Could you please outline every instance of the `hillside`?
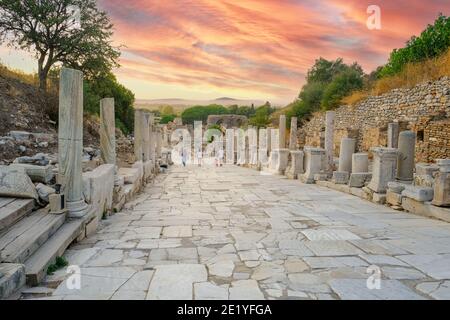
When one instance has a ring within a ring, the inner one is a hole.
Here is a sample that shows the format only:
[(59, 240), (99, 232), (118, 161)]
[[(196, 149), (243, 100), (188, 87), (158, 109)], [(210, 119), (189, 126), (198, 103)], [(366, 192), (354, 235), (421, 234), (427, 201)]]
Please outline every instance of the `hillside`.
[[(57, 112), (58, 98), (56, 93), (50, 94), (44, 94), (37, 89), (29, 80), (29, 76), (14, 72), (0, 65), (0, 163), (6, 164), (9, 163), (19, 156), (32, 156), (39, 152), (48, 153), (55, 153), (57, 150), (57, 122)], [(85, 117), (84, 126), (84, 145), (94, 147), (99, 146), (96, 121), (91, 117)], [(15, 131), (24, 132), (33, 134), (30, 139), (23, 139), (23, 135), (11, 135)]]

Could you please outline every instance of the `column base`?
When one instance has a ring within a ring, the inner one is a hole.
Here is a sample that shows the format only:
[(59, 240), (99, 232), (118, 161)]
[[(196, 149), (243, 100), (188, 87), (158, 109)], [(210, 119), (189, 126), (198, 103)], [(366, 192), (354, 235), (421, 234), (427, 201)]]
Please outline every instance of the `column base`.
[(80, 200), (80, 201), (69, 202), (68, 200), (67, 205), (67, 209), (69, 212), (69, 217), (72, 218), (83, 218), (88, 212), (88, 206), (84, 200)]

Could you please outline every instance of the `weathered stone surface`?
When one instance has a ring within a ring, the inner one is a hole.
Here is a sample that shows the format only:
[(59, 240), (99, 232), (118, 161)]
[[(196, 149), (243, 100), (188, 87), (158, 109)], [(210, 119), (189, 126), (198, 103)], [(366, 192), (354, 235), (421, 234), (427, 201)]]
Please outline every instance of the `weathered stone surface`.
[(438, 255), (433, 255), (415, 255), (399, 256), (398, 258), (402, 260), (433, 278), (439, 280), (444, 280), (450, 278), (450, 268), (448, 267), (450, 264), (450, 254)]
[(320, 173), (322, 167), (322, 163), (325, 156), (325, 150), (323, 149), (313, 148), (309, 147), (305, 147), (304, 151), (305, 153), (305, 174), (301, 176), (301, 180), (305, 183), (309, 184), (314, 183), (314, 175)]
[(12, 168), (5, 166), (0, 166), (0, 196), (4, 197), (23, 198), (39, 200), (39, 197), (34, 185), (29, 177), (22, 168)]
[(340, 154), (339, 161), (339, 172), (346, 172), (351, 173), (352, 167), (352, 157), (356, 149), (356, 140), (351, 138), (344, 138), (341, 142)]
[(80, 71), (64, 68), (62, 68), (60, 74), (59, 107), (58, 148), (59, 166), (58, 181), (62, 186), (62, 191), (65, 195), (67, 200), (67, 207), (71, 217), (83, 217), (87, 212), (87, 206), (83, 199), (82, 164), (83, 138), (83, 75)]
[(405, 182), (413, 181), (414, 175), (415, 148), (416, 138), (416, 134), (411, 131), (405, 131), (400, 133), (399, 138), (398, 158), (397, 167), (397, 180)]
[(438, 163), (440, 170), (435, 180), (433, 205), (445, 207), (449, 207), (450, 205), (450, 160), (438, 160)]
[(365, 186), (372, 178), (372, 174), (370, 173), (352, 173), (350, 176), (349, 182), (349, 186), (353, 188), (361, 188)]
[(368, 173), (369, 171), (369, 163), (368, 154), (366, 153), (356, 153), (352, 155), (352, 173)]
[(421, 202), (427, 202), (432, 200), (434, 195), (434, 191), (432, 188), (428, 188), (418, 187), (409, 186), (402, 192), (402, 196), (405, 197)]
[(340, 172), (336, 171), (332, 173), (334, 174), (333, 175), (332, 182), (336, 184), (347, 184), (349, 181), (349, 172)]
[(87, 203), (91, 204), (95, 208), (96, 216), (100, 219), (106, 213), (112, 212), (113, 202), (113, 196), (115, 176), (115, 165), (111, 164), (106, 164), (97, 168), (93, 171), (89, 172), (83, 174), (83, 193)]
[(406, 186), (407, 185), (397, 182), (389, 182), (388, 185), (388, 190), (394, 193), (400, 194), (405, 190)]
[(286, 115), (280, 115), (279, 120), (279, 140), (278, 149), (285, 149), (286, 147)]
[(272, 173), (277, 174), (283, 175), (285, 172), (287, 168), (288, 164), (289, 150), (287, 149), (279, 149), (271, 151), (270, 160), (268, 171)]
[(450, 300), (450, 281), (445, 281), (443, 282), (428, 282), (420, 283), (420, 284), (416, 286), (416, 289), (438, 300)]
[(403, 197), (402, 195), (391, 191), (388, 191), (386, 194), (386, 202), (391, 205), (394, 206), (401, 206)]
[(229, 297), (230, 300), (263, 300), (264, 296), (259, 287), (257, 281), (253, 280), (241, 280), (239, 281), (232, 282), (229, 292), (230, 296)]
[(105, 164), (109, 164), (116, 165), (116, 149), (115, 126), (115, 103), (113, 98), (105, 98), (100, 101), (100, 128), (99, 132), (100, 138), (100, 145), (101, 155), (103, 160)]
[(222, 286), (215, 285), (207, 282), (203, 283), (195, 283), (194, 286), (194, 296), (195, 300), (228, 300), (228, 285)]
[(368, 184), (368, 188), (377, 193), (384, 193), (387, 191), (388, 183), (395, 180), (395, 176), (397, 160), (397, 150), (393, 149), (385, 148), (375, 148), (372, 149), (374, 156), (374, 162), (373, 166), (372, 179), (369, 185)]
[(10, 167), (13, 168), (22, 168), (26, 171), (25, 172), (30, 178), (33, 182), (38, 182), (46, 184), (50, 182), (54, 177), (53, 168), (53, 166), (49, 165), (45, 166), (41, 166), (28, 164), (11, 164)]
[(147, 294), (147, 300), (193, 300), (193, 283), (207, 282), (207, 272), (205, 266), (192, 264), (180, 264), (176, 265), (169, 265), (157, 266)]
[(56, 193), (56, 190), (51, 187), (48, 186), (41, 183), (40, 183), (36, 185), (36, 190), (38, 194), (40, 199), (45, 203), (49, 203), (49, 196)]
[(350, 300), (422, 300), (423, 298), (397, 280), (382, 280), (382, 285), (380, 290), (370, 290), (367, 286), (366, 279), (335, 279), (329, 282), (331, 287), (341, 299)]
[(291, 161), (290, 165), (286, 171), (286, 175), (290, 178), (293, 179), (297, 179), (299, 175), (304, 173), (304, 152), (302, 151), (291, 151), (290, 153)]
[(392, 123), (388, 124), (388, 143), (387, 147), (390, 148), (398, 148), (399, 136), (400, 131), (399, 124), (400, 123)]
[(14, 293), (25, 285), (25, 266), (18, 264), (0, 263), (0, 299), (6, 299)]
[(334, 168), (334, 137), (335, 121), (336, 113), (333, 111), (327, 111), (326, 115), (325, 134), (325, 144), (327, 168), (327, 172), (333, 172)]
[(292, 117), (291, 120), (290, 135), (289, 146), (289, 150), (294, 151), (292, 150), (297, 150), (297, 130), (298, 122), (297, 117)]

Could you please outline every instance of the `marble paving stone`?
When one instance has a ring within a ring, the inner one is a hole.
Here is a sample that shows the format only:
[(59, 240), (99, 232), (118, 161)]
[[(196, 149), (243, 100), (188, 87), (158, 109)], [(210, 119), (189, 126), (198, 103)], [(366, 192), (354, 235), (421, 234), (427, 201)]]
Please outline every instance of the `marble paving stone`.
[(219, 286), (208, 282), (203, 282), (205, 283), (195, 283), (194, 286), (194, 296), (195, 300), (228, 300), (228, 285), (223, 286)]
[(264, 296), (259, 287), (257, 281), (253, 280), (241, 280), (237, 281), (231, 282), (231, 286), (229, 290), (229, 300), (264, 300)]
[(348, 242), (344, 241), (315, 241), (311, 242), (307, 242), (306, 245), (315, 255), (324, 257), (337, 256), (343, 256), (358, 255), (363, 253), (363, 252)]
[(416, 286), (416, 289), (438, 300), (450, 300), (450, 281), (446, 281), (442, 282), (427, 282), (421, 283)]
[(380, 290), (375, 289), (371, 290), (367, 288), (367, 279), (334, 279), (329, 282), (332, 289), (341, 299), (348, 300), (421, 300), (425, 299), (399, 281), (395, 280), (382, 280)]
[(118, 250), (106, 249), (100, 252), (100, 253), (85, 264), (85, 266), (94, 267), (109, 266), (115, 263), (120, 262), (123, 258), (123, 250)]
[(229, 261), (225, 260), (223, 261), (219, 261), (215, 263), (209, 264), (207, 266), (210, 275), (227, 278), (232, 276), (235, 265), (233, 261), (227, 260)]
[(361, 238), (349, 231), (344, 229), (320, 229), (316, 230), (305, 230), (301, 232), (308, 238), (308, 239), (312, 241), (331, 240), (356, 240), (361, 239)]
[(163, 235), (164, 237), (173, 238), (177, 238), (192, 237), (192, 227), (190, 226), (168, 226), (163, 229)]
[(180, 264), (175, 265), (169, 265), (157, 266), (155, 273), (151, 282), (146, 299), (149, 300), (193, 300), (193, 283), (200, 282), (207, 282), (207, 271), (204, 265)]
[(396, 266), (409, 266), (406, 263), (394, 257), (386, 255), (367, 255), (366, 254), (359, 256), (363, 259), (369, 263), (369, 264), (381, 266), (383, 265)]
[(423, 279), (427, 277), (427, 276), (420, 272), (412, 268), (398, 267), (388, 266), (386, 266), (381, 268), (381, 272), (383, 276), (387, 277), (388, 279), (399, 280), (410, 280)]
[(361, 259), (357, 257), (305, 257), (304, 260), (312, 269), (325, 269), (329, 268), (350, 267), (356, 267), (369, 266), (366, 262)]
[(417, 255), (399, 256), (398, 258), (435, 279), (440, 280), (450, 279), (450, 254), (443, 255)]

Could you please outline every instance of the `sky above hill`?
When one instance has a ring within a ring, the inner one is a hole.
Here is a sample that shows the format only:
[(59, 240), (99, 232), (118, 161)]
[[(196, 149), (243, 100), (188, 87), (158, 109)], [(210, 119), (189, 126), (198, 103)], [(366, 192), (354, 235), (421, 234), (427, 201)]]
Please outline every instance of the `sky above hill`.
[[(279, 104), (288, 103), (296, 97), (304, 81), (307, 71), (319, 56), (329, 59), (343, 58), (346, 63), (358, 61), (367, 73), (386, 62), (392, 49), (402, 47), (412, 35), (417, 35), (442, 12), (450, 16), (450, 2), (446, 0), (321, 0), (181, 0), (171, 1), (149, 0), (99, 0), (100, 7), (108, 12), (115, 26), (114, 43), (122, 45), (121, 68), (115, 71), (120, 81), (135, 92), (138, 99), (184, 98), (189, 99), (212, 99), (223, 96), (244, 99), (269, 100)], [(10, 66), (28, 71), (36, 70), (35, 63), (27, 54), (19, 53), (4, 47), (0, 47), (0, 60)], [(381, 10), (381, 30), (369, 30), (366, 23), (370, 15), (366, 10), (370, 4), (377, 4)]]

